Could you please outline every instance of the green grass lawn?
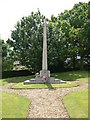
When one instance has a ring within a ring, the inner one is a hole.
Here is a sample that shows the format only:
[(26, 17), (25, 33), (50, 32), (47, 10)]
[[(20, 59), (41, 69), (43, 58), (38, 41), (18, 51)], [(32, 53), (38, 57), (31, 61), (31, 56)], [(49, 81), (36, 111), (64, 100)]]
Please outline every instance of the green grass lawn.
[(62, 101), (64, 104), (71, 118), (88, 118), (88, 91), (86, 90), (82, 90), (84, 91), (80, 91), (73, 93), (71, 93), (63, 98)]
[(70, 81), (74, 81), (80, 78), (88, 78), (88, 71), (68, 71), (70, 72), (66, 72), (54, 73), (50, 75), (52, 76), (63, 80)]
[(2, 94), (0, 94), (0, 120), (2, 119)]
[(20, 95), (6, 93), (2, 92), (2, 118), (26, 118), (27, 116), (30, 103), (30, 100), (26, 98), (22, 97), (24, 96), (18, 96)]
[(90, 79), (89, 81), (90, 78), (80, 78), (76, 80), (84, 82), (89, 82), (90, 84)]
[[(67, 81), (71, 81), (80, 80), (84, 82), (87, 82), (88, 80), (88, 71), (70, 71), (68, 72), (64, 72), (56, 73), (52, 73), (51, 76), (57, 78)], [(3, 85), (9, 83), (15, 83), (24, 82), (24, 81), (29, 79), (35, 77), (34, 75), (32, 76), (27, 76), (15, 77), (3, 79), (0, 80), (0, 85)]]
[(3, 85), (7, 84), (9, 82), (5, 81), (5, 79), (0, 79), (0, 86)]
[(23, 76), (19, 77), (14, 77), (10, 78), (0, 79), (0, 85), (3, 85), (9, 83), (16, 83), (23, 82), (28, 79), (35, 77), (33, 76)]
[(17, 84), (12, 87), (13, 88), (19, 89), (24, 88), (32, 88), (30, 89), (35, 88), (51, 88), (49, 89), (54, 88), (61, 88), (72, 87), (76, 87), (78, 85), (76, 83), (68, 82), (65, 84), (30, 84), (24, 85), (23, 82), (21, 82)]

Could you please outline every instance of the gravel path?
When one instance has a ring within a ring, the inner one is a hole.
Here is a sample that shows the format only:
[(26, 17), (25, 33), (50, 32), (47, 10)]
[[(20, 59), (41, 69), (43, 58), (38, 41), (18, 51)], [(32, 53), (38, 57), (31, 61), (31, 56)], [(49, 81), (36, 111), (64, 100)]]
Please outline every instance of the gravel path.
[(74, 92), (80, 90), (88, 89), (88, 85), (89, 84), (85, 83), (79, 81), (75, 81), (80, 85), (78, 87), (66, 88), (49, 89), (24, 89), (20, 90), (10, 89), (13, 84), (14, 83), (5, 84), (7, 85), (2, 86), (2, 91), (7, 92), (18, 94), (26, 97), (30, 99), (31, 100), (31, 104), (29, 109), (27, 118), (69, 118), (69, 117), (68, 113), (63, 104), (61, 100), (62, 100), (63, 97), (72, 92)]

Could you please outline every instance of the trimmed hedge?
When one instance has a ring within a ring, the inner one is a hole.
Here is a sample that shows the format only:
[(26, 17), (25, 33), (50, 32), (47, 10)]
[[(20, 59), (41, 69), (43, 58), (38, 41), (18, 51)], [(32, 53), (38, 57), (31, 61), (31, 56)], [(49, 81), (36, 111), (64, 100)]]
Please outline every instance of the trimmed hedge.
[(8, 78), (12, 77), (25, 76), (32, 75), (36, 73), (31, 73), (30, 71), (26, 70), (21, 70), (19, 71), (3, 71), (2, 74), (2, 78)]

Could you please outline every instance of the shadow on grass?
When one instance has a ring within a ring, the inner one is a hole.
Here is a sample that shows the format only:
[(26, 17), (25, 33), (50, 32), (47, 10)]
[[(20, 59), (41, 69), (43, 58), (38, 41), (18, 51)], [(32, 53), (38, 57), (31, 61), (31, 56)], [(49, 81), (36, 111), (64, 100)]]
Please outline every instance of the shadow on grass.
[(48, 89), (56, 89), (52, 87), (52, 85), (47, 83), (46, 86), (47, 84)]
[(25, 76), (21, 77), (15, 77), (3, 79), (1, 79), (8, 83), (14, 83), (25, 82), (23, 81), (28, 80), (34, 77), (35, 76)]
[(68, 72), (64, 72), (58, 73), (54, 73), (50, 76), (60, 79), (61, 79), (65, 81), (74, 81), (80, 78), (87, 78), (88, 76), (88, 71), (70, 71)]

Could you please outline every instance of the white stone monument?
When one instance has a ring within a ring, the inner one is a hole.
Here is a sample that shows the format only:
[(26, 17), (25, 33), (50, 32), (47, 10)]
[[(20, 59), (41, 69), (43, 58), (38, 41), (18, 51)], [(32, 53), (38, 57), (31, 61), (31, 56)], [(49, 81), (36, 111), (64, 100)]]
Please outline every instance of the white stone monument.
[(50, 75), (50, 71), (48, 70), (47, 61), (47, 41), (46, 28), (46, 21), (44, 21), (43, 34), (43, 53), (42, 57), (43, 55), (42, 60), (42, 70), (40, 72), (40, 77), (44, 79), (42, 80), (46, 80), (47, 81), (49, 79)]
[(56, 79), (52, 77), (50, 77), (50, 71), (48, 70), (47, 57), (47, 41), (46, 28), (47, 24), (46, 26), (46, 20), (44, 21), (43, 32), (43, 49), (42, 62), (42, 70), (40, 72), (40, 77), (33, 78), (29, 80), (24, 81), (24, 84), (28, 84), (37, 83), (48, 83), (57, 84), (62, 83), (66, 83), (66, 82), (59, 79)]

